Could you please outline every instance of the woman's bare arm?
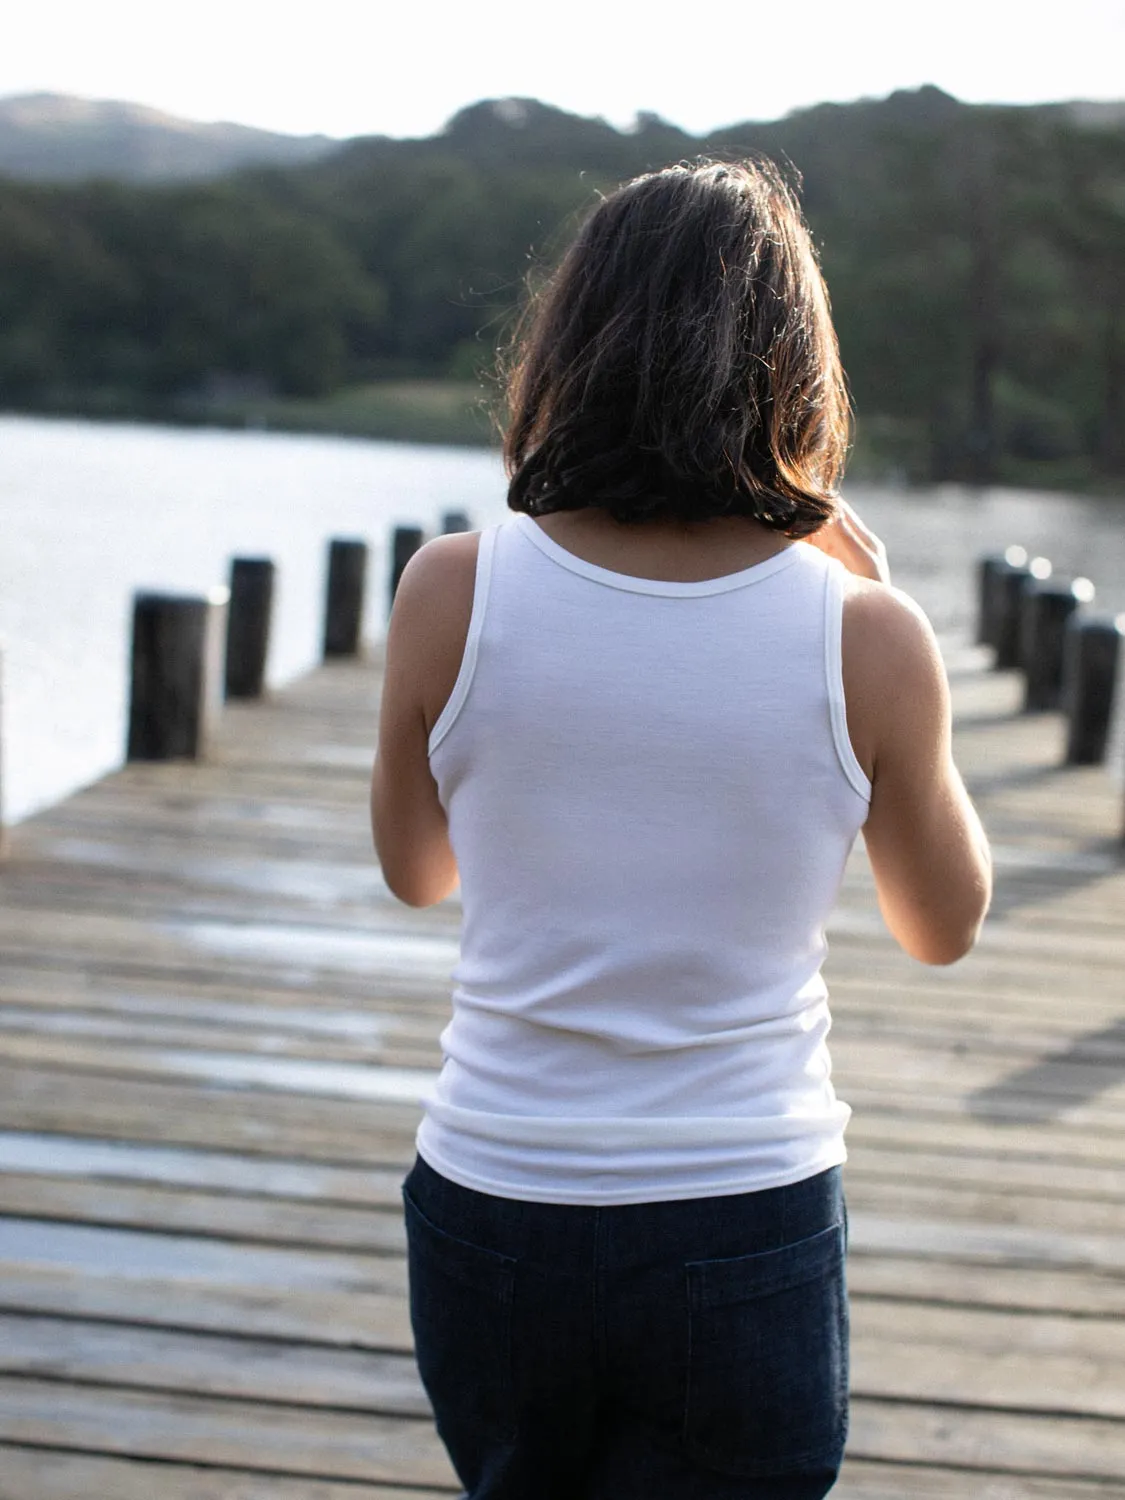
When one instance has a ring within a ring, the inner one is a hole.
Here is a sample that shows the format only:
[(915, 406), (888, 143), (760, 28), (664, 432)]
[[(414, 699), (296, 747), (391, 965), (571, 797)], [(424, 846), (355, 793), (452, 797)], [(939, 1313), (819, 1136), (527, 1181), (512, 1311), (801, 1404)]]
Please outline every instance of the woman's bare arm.
[(949, 689), (937, 642), (923, 611), (905, 596), (878, 584), (853, 584), (844, 611), (844, 670), (849, 722), (857, 755), (871, 776), (873, 791), (864, 836), (882, 913), (894, 937), (910, 955), (928, 964), (948, 964), (963, 956), (974, 944), (991, 898), (991, 863), (986, 837), (952, 757)]
[(872, 781), (872, 799), (864, 836), (882, 914), (896, 940), (912, 956), (926, 963), (948, 964), (963, 956), (974, 944), (991, 897), (991, 860), (986, 837), (952, 757), (949, 688), (936, 639), (927, 618), (912, 600), (890, 588), (886, 549), (851, 507), (841, 501), (838, 517), (808, 541), (843, 563), (852, 575), (844, 609), (843, 658), (849, 732), (857, 756)]
[(448, 837), (448, 826), (428, 760), (428, 737), (451, 693), (459, 671), (472, 610), (478, 535), (471, 533), (438, 538), (412, 557), (399, 584), (388, 631), (378, 745), (371, 786), (371, 815), (375, 847), (388, 885), (396, 897), (413, 906), (429, 906), (449, 895), (458, 883), (457, 867)]

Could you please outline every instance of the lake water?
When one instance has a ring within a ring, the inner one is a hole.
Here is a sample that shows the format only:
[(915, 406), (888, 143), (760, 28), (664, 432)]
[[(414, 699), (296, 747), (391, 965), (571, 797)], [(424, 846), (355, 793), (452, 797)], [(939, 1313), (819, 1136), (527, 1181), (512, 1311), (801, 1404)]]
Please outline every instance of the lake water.
[[(395, 524), (417, 524), (434, 531), (446, 509), (466, 509), (479, 526), (505, 515), (503, 476), (495, 453), (319, 437), (0, 418), (0, 639), (3, 643), (3, 707), (0, 716), (4, 817), (13, 822), (119, 764), (124, 746), (131, 598), (137, 588), (200, 592), (226, 580), (231, 555), (272, 555), (279, 569), (268, 676), (275, 687), (315, 664), (320, 643), (326, 543), (332, 535), (364, 536), (373, 548), (365, 636), (374, 640), (386, 626), (387, 537)], [(968, 627), (973, 611), (973, 562), (981, 553), (1017, 543), (1051, 558), (1060, 573), (1088, 575), (1098, 587), (1097, 611), (1125, 611), (1125, 503), (1011, 491), (971, 492), (956, 488), (910, 492), (849, 486), (846, 493), (887, 541), (896, 581), (916, 595), (942, 633), (957, 634)]]

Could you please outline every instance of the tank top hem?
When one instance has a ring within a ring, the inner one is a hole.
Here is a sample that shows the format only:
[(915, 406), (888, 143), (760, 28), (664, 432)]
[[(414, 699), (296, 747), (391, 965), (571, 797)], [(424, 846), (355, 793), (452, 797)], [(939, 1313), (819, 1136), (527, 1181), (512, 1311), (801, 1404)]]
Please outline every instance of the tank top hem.
[(490, 1178), (448, 1160), (431, 1140), (423, 1141), (420, 1127), (416, 1141), (417, 1152), (431, 1168), (459, 1186), (494, 1197), (516, 1201), (587, 1207), (612, 1207), (743, 1195), (796, 1184), (846, 1162), (847, 1153), (842, 1136), (822, 1144), (822, 1149), (808, 1159), (770, 1174), (750, 1165), (744, 1179), (727, 1177), (709, 1179), (697, 1169), (691, 1172), (691, 1180), (654, 1186), (631, 1185), (571, 1188), (556, 1182), (542, 1188)]

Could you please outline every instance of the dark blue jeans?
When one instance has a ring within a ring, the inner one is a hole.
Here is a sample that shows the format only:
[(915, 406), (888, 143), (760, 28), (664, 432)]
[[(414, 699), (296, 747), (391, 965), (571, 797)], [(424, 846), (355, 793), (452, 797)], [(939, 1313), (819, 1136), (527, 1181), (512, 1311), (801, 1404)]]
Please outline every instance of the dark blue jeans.
[(847, 1426), (847, 1307), (844, 1272), (845, 1216), (839, 1168), (786, 1187), (742, 1195), (602, 1208), (532, 1203), (492, 1197), (453, 1184), (419, 1159), (404, 1184), (413, 1328), (420, 1373), (434, 1408), (438, 1429), (470, 1500), (821, 1500), (836, 1482)]

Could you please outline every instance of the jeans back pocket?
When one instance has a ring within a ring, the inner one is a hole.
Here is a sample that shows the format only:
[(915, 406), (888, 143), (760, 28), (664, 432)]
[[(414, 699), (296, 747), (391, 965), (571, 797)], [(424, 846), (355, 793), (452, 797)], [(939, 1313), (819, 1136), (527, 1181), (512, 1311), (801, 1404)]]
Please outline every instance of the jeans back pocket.
[(688, 1377), (683, 1436), (686, 1447), (700, 1461), (733, 1475), (781, 1475), (839, 1465), (842, 1458), (847, 1424), (847, 1350), (848, 1320), (844, 1265), (844, 1225), (839, 1223), (811, 1237), (774, 1250), (727, 1259), (691, 1262), (686, 1265), (689, 1328)]
[(404, 1195), (410, 1293), (410, 1310), (419, 1372), (434, 1409), (437, 1427), (456, 1461), (461, 1444), (487, 1438), (500, 1442), (512, 1441), (516, 1426), (512, 1382), (512, 1311), (516, 1260), (457, 1238), (430, 1222), (407, 1191)]

